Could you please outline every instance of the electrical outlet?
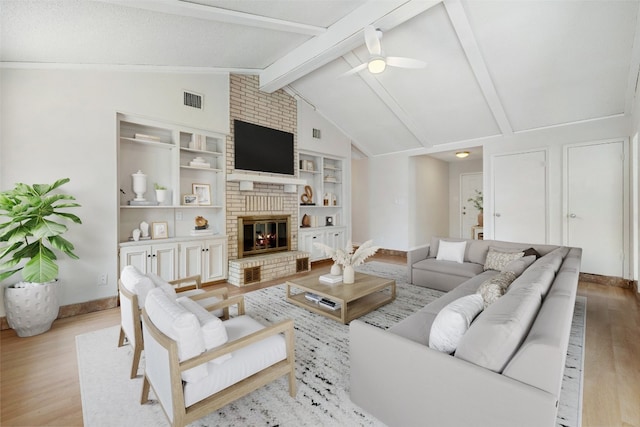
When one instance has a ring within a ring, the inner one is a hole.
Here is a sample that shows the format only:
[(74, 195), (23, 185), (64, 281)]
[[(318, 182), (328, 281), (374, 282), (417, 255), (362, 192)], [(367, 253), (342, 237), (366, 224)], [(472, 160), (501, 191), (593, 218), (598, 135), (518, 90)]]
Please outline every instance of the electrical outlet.
[(108, 276), (105, 272), (105, 274), (100, 275), (98, 279), (98, 286), (106, 286), (108, 283)]
[(177, 221), (183, 220), (183, 215), (181, 211), (176, 211), (175, 216), (176, 220), (179, 220)]

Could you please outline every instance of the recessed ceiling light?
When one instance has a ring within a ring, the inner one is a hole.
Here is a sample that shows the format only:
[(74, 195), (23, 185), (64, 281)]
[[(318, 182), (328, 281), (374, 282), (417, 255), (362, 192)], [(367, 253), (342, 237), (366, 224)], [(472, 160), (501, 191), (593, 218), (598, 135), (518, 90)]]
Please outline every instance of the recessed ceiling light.
[(461, 152), (456, 152), (456, 157), (461, 158), (465, 158), (469, 156), (470, 152), (466, 151), (459, 151)]

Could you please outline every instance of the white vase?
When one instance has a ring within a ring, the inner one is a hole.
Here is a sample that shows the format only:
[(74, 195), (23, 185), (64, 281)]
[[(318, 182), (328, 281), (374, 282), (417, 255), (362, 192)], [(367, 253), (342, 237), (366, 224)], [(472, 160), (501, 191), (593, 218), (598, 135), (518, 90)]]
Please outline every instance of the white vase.
[(141, 236), (144, 237), (149, 237), (149, 225), (147, 222), (143, 221), (140, 224)]
[(340, 265), (336, 262), (334, 262), (334, 263), (331, 267), (330, 274), (336, 276), (338, 276), (342, 274), (342, 270)]
[(164, 189), (156, 189), (156, 199), (159, 204), (160, 204), (164, 203), (167, 197), (168, 190)]
[(59, 312), (58, 291), (58, 282), (57, 280), (47, 283), (34, 283), (22, 282), (10, 286), (5, 289), (5, 305), (7, 322), (12, 329), (14, 329), (19, 337), (28, 337), (44, 333), (50, 329), (53, 322), (57, 317)]
[(353, 267), (349, 265), (350, 266), (345, 266), (343, 270), (343, 283), (346, 284), (353, 284), (355, 280), (355, 272)]
[(145, 191), (146, 192), (147, 188), (146, 175), (140, 169), (136, 173), (132, 174), (133, 185), (132, 185), (134, 193), (136, 194), (135, 201), (145, 201), (144, 196)]

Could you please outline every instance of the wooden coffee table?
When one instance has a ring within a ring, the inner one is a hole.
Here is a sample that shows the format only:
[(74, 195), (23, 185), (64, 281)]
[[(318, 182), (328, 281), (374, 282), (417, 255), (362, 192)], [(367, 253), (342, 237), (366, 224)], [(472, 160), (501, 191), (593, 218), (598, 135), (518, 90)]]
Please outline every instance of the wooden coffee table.
[[(327, 284), (319, 282), (320, 273), (290, 280), (286, 282), (287, 290), (286, 300), (299, 306), (334, 320), (347, 324), (352, 320), (362, 316), (394, 300), (396, 295), (396, 281), (356, 272), (354, 284)], [(304, 295), (308, 292), (315, 294), (340, 304), (340, 308), (336, 310), (327, 308), (307, 299)], [(388, 287), (391, 292), (384, 292)]]

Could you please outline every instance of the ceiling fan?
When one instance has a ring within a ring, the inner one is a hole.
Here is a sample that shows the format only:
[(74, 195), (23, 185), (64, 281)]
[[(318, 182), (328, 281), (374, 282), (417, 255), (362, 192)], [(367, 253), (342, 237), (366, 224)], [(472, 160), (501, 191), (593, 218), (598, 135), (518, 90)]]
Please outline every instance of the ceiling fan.
[(369, 24), (364, 30), (365, 42), (369, 53), (369, 57), (368, 61), (353, 68), (341, 76), (346, 76), (351, 75), (366, 69), (373, 74), (378, 74), (383, 72), (387, 66), (416, 69), (422, 68), (426, 67), (426, 62), (417, 59), (402, 57), (384, 56), (381, 46), (382, 31)]

